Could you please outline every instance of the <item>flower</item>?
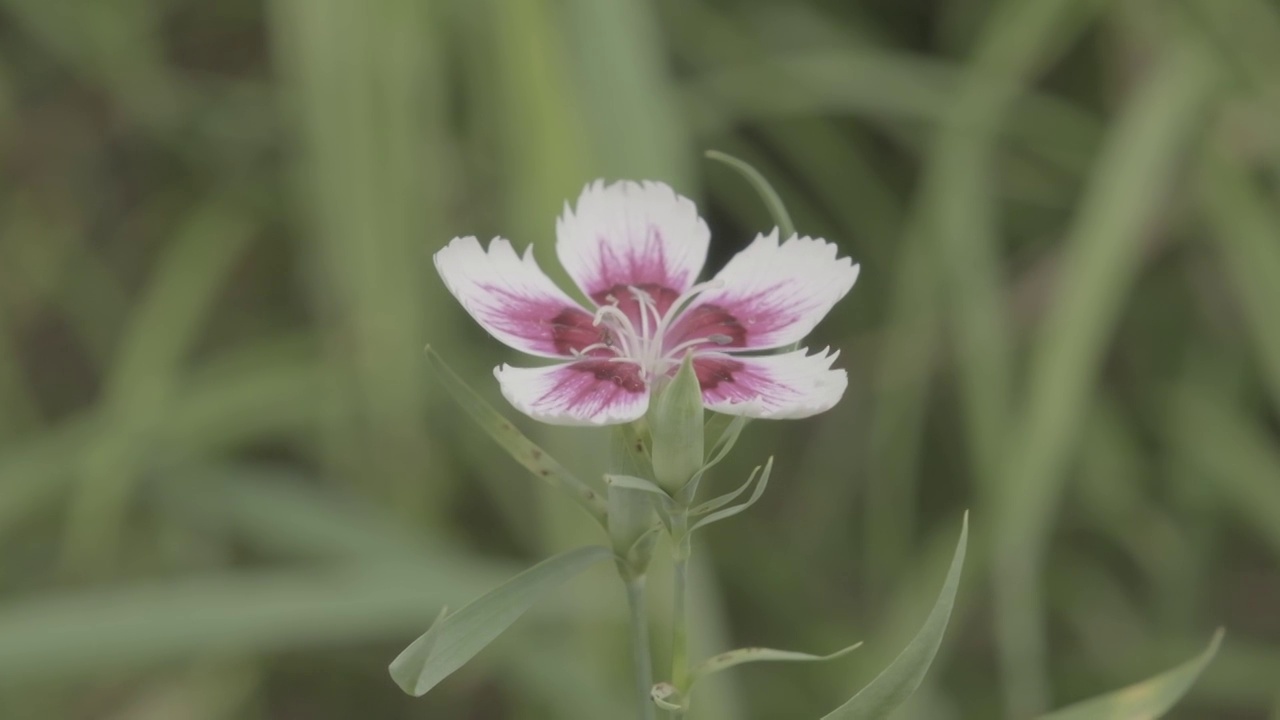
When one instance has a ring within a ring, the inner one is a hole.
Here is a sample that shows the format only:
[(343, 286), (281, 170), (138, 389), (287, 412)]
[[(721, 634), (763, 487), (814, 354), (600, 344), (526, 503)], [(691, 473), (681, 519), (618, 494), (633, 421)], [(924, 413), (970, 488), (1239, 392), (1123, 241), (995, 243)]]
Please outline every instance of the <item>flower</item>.
[(799, 342), (854, 285), (860, 268), (824, 240), (797, 236), (780, 243), (777, 230), (758, 237), (708, 282), (696, 283), (706, 259), (710, 234), (693, 203), (662, 183), (625, 181), (606, 186), (599, 180), (584, 189), (574, 211), (567, 206), (557, 223), (557, 252), (560, 262), (590, 303), (586, 307), (569, 297), (540, 270), (529, 248), (519, 256), (506, 239), (493, 238), (486, 251), (475, 237), (455, 238), (433, 258), (447, 288), (482, 327), (505, 344), (529, 354), (558, 360), (558, 364), (534, 368), (500, 366), (494, 370), (503, 394), (513, 406), (537, 420), (560, 425), (607, 425), (633, 421), (645, 415), (655, 384), (673, 373), (690, 353), (707, 409), (759, 418), (801, 418), (829, 410), (848, 386), (846, 372), (831, 367), (838, 353), (793, 351), (770, 355), (742, 354), (780, 348)]

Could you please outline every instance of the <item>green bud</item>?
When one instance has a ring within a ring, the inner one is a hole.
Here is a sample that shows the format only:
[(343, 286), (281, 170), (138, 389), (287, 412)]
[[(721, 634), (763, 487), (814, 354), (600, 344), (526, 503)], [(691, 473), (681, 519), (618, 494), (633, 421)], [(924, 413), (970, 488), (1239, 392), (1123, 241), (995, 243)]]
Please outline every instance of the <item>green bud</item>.
[(704, 464), (704, 412), (700, 386), (689, 354), (684, 360), (679, 371), (654, 400), (647, 416), (650, 429), (652, 446), (651, 455), (655, 479), (660, 486), (674, 495), (680, 492)]

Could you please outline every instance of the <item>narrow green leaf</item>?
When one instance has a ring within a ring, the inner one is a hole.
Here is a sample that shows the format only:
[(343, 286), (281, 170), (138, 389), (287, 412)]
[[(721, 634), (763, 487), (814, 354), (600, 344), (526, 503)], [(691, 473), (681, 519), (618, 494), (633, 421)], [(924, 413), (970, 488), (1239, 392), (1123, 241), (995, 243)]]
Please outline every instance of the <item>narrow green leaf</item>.
[(906, 701), (920, 685), (940, 646), (954, 604), (966, 552), (968, 525), (966, 513), (956, 551), (939, 597), (921, 629), (896, 659), (869, 684), (843, 705), (825, 716), (822, 720), (882, 720)]
[(517, 461), (532, 473), (556, 488), (569, 494), (603, 525), (606, 517), (606, 506), (599, 493), (577, 478), (558, 462), (530, 440), (462, 380), (431, 347), (426, 348), (427, 357), (437, 371), (447, 390), (480, 427)]
[(766, 487), (771, 473), (773, 460), (771, 456), (763, 468), (757, 467), (748, 480), (748, 485), (759, 472), (759, 480), (750, 498), (742, 503), (708, 514), (692, 526), (689, 531), (690, 533), (711, 524), (739, 514), (754, 505), (761, 497)]
[(1043, 716), (1040, 720), (1154, 720), (1163, 716), (1184, 696), (1217, 653), (1223, 637), (1223, 630), (1219, 629), (1213, 637), (1207, 649), (1194, 658), (1164, 673), (1108, 694), (1078, 703)]
[(748, 163), (729, 154), (714, 150), (706, 151), (706, 157), (728, 165), (740, 173), (762, 197), (775, 223), (779, 229), (782, 239), (790, 238), (796, 234), (795, 226), (782, 200), (765, 177)]
[(714, 465), (724, 458), (736, 443), (742, 431), (751, 418), (744, 416), (731, 416), (713, 412), (713, 419), (708, 421), (707, 427), (711, 428), (713, 423), (720, 424), (719, 418), (730, 418), (718, 435), (709, 455), (708, 466)]
[[(738, 438), (750, 419), (744, 416), (733, 416), (720, 432), (709, 454), (709, 458), (694, 475), (688, 484), (679, 495), (679, 499), (685, 504), (691, 503), (696, 496), (701, 480), (705, 477), (706, 473), (722, 461), (736, 444)], [(730, 417), (717, 413), (713, 413), (713, 417)], [(710, 420), (706, 426), (711, 426)]]
[(690, 685), (691, 689), (700, 679), (742, 664), (757, 662), (818, 662), (836, 659), (844, 656), (861, 646), (862, 641), (827, 655), (819, 655), (760, 647), (752, 647), (736, 649), (711, 657), (704, 661), (693, 671)]
[(389, 666), (390, 675), (405, 692), (416, 697), (424, 694), (472, 658), (512, 624), (544, 594), (566, 582), (597, 562), (613, 557), (612, 550), (599, 546), (586, 546), (555, 556), (521, 573), (494, 590), (477, 599), (453, 614), (443, 617), (402, 652)]
[(756, 477), (756, 471), (753, 471), (744, 483), (736, 489), (720, 496), (711, 499), (700, 504), (692, 509), (689, 514), (694, 517), (704, 515), (720, 508), (735, 500), (750, 488)]

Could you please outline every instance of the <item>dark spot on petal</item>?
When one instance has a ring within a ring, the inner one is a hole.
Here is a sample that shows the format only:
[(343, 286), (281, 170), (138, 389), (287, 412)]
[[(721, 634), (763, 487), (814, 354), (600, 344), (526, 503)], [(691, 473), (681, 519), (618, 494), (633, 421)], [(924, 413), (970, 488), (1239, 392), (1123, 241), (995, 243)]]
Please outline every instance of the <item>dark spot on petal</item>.
[(597, 343), (610, 342), (607, 330), (601, 327), (593, 325), (593, 317), (585, 312), (575, 308), (565, 308), (550, 321), (552, 341), (556, 351), (564, 355), (571, 355)]
[(610, 382), (628, 392), (639, 393), (645, 391), (645, 384), (640, 375), (639, 367), (633, 363), (625, 362), (614, 362), (606, 360), (590, 360), (573, 363), (567, 367), (577, 371), (591, 373), (597, 381)]
[(695, 374), (703, 391), (712, 390), (722, 383), (734, 381), (734, 373), (740, 370), (744, 367), (743, 363), (728, 358), (700, 357), (694, 361)]
[(712, 304), (704, 304), (690, 309), (680, 320), (680, 342), (702, 338), (713, 338), (717, 345), (727, 347), (745, 347), (746, 343), (747, 331), (735, 317), (722, 307)]

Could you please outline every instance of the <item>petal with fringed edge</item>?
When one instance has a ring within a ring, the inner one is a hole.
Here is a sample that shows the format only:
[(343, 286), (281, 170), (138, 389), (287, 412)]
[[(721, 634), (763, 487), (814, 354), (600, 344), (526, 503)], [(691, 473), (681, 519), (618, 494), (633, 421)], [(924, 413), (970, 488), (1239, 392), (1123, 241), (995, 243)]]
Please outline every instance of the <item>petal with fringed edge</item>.
[(540, 268), (529, 249), (520, 257), (506, 239), (494, 238), (486, 251), (474, 236), (455, 239), (434, 255), (435, 265), (445, 284), (471, 316), (488, 332), (511, 347), (533, 355), (557, 358), (573, 357), (595, 344), (607, 341), (607, 332), (593, 323), (593, 316), (555, 285)]
[(718, 353), (696, 356), (693, 365), (701, 386), (705, 407), (716, 412), (765, 419), (791, 419), (808, 417), (829, 410), (840, 400), (847, 386), (847, 375), (844, 370), (831, 368), (838, 354), (825, 351), (810, 355), (802, 349), (794, 352), (775, 355), (750, 357)]
[(567, 206), (557, 223), (557, 254), (563, 266), (584, 293), (599, 305), (617, 302), (629, 316), (636, 314), (628, 286), (644, 292), (654, 299), (660, 313), (664, 313), (678, 296), (693, 286), (705, 263), (711, 234), (692, 201), (679, 195), (663, 183), (622, 181), (607, 186), (598, 180), (584, 189), (574, 209)]
[(665, 341), (668, 347), (714, 335), (722, 338), (721, 351), (773, 349), (803, 340), (853, 286), (860, 270), (849, 258), (837, 258), (837, 246), (820, 239), (796, 236), (780, 244), (776, 229), (772, 234), (758, 236), (754, 242), (730, 260), (712, 282), (681, 314), (668, 333)]
[(555, 425), (610, 425), (631, 422), (643, 416), (648, 408), (649, 389), (636, 364), (605, 359), (587, 359), (574, 362), (539, 368), (520, 368), (503, 365), (494, 370), (503, 395), (515, 408), (537, 420)]

